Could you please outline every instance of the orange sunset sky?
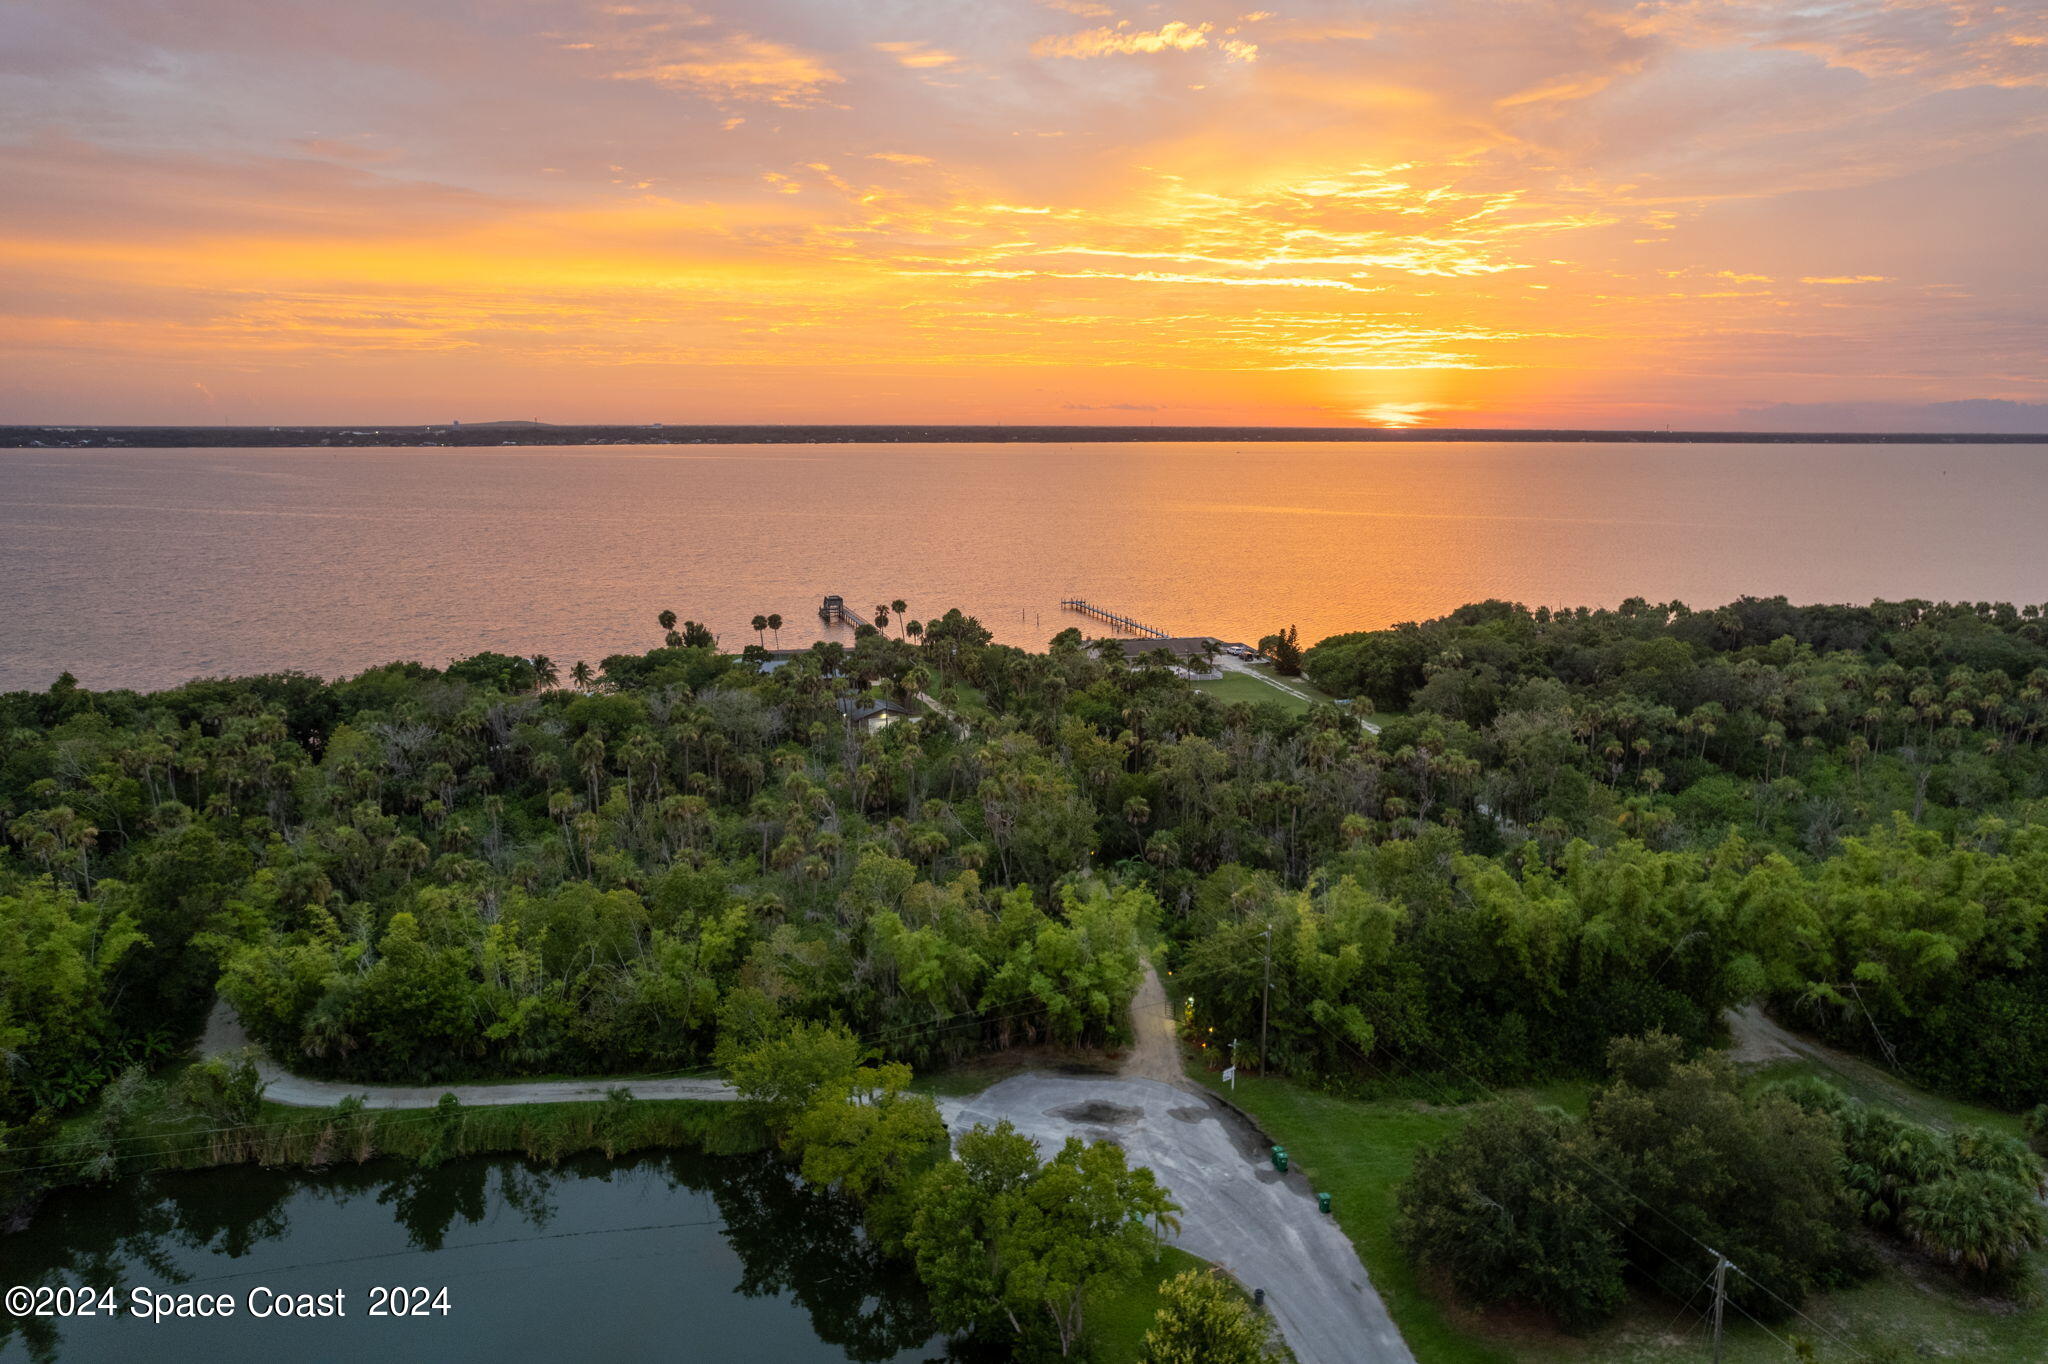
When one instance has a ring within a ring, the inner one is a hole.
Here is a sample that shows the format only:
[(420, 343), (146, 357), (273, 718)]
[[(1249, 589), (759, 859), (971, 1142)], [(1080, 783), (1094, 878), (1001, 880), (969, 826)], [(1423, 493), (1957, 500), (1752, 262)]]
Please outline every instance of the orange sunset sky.
[(1945, 0), (1491, 0), (1133, 4), (1099, 0), (346, 0), (5, 0), (0, 3), (0, 421), (34, 422), (887, 421), (2048, 429), (2048, 3)]

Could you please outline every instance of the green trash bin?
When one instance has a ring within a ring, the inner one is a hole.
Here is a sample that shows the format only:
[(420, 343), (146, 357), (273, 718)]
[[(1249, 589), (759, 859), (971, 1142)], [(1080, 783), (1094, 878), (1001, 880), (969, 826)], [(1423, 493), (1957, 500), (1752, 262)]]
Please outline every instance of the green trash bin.
[(1325, 1215), (1331, 1212), (1331, 1194), (1327, 1191), (1318, 1193), (1318, 1199), (1319, 1211)]
[(1288, 1171), (1288, 1153), (1284, 1147), (1275, 1144), (1272, 1148), (1272, 1163), (1275, 1170), (1284, 1173)]

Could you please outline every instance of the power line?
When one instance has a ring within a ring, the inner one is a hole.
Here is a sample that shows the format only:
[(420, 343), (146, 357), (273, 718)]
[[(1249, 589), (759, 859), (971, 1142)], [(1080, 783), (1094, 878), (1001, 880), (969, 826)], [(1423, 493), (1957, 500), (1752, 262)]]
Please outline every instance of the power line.
[[(1674, 1314), (1661, 1334), (1668, 1335), (1676, 1328), (1680, 1319), (1685, 1316), (1697, 1299), (1701, 1288), (1708, 1286), (1712, 1278), (1711, 1273), (1701, 1277), (1691, 1293), (1681, 1305), (1678, 1312)], [(1688, 1335), (1692, 1328), (1688, 1327)]]
[[(1641, 1197), (1587, 1157), (1568, 1146), (1557, 1148), (1606, 1182), (1638, 1207), (1655, 1214), (1674, 1230), (1720, 1262), (1723, 1257), (1657, 1207)], [(1853, 1360), (1865, 1357), (1856, 1346), (1785, 1299), (1747, 1273), (1742, 1275), (1779, 1305), (1790, 1311), (1851, 1353)], [(1423, 1040), (1422, 1044), (1448, 1069), (1493, 1100), (1504, 1103), (1503, 1096), (1454, 1063), (1433, 1045)], [(1318, 1019), (1312, 1009), (1306, 1011), (1307, 1021), (1348, 1047), (1370, 1066), (1379, 1064), (1351, 1039)], [(1624, 1231), (1680, 1269), (1684, 1268), (1670, 1253), (1643, 1236), (1641, 1232), (1607, 1213)], [(1729, 1303), (1747, 1319), (1790, 1348), (1784, 1339), (1738, 1302)], [(1426, 1084), (1433, 1083), (1405, 1063), (1396, 1061), (1408, 1074)], [(1293, 998), (1284, 982), (1280, 987), (1284, 998)], [(1606, 1213), (1594, 1199), (1587, 1205)]]
[[(1567, 1147), (1562, 1149), (1638, 1206), (1657, 1215), (1675, 1230), (1715, 1257), (1718, 1265), (1722, 1258), (1717, 1252), (1675, 1222), (1661, 1209), (1643, 1199), (1594, 1162)], [(1737, 1272), (1754, 1284), (1775, 1302), (1795, 1314), (1851, 1352), (1853, 1358), (1863, 1358), (1858, 1349), (1843, 1337), (1784, 1299), (1764, 1284), (1737, 1268)], [(1425, 1046), (1448, 1068), (1453, 1070), (1468, 1083), (1481, 1090), (1496, 1102), (1504, 1102), (1501, 1095), (1449, 1061), (1438, 1049), (1425, 1042)], [(1610, 1218), (1626, 1232), (1647, 1247), (1656, 1251), (1676, 1267), (1683, 1268), (1669, 1253), (1644, 1237), (1639, 1231), (1609, 1214)], [(1312, 1009), (1309, 1013), (1309, 1021), (1350, 1047), (1369, 1064), (1375, 1064), (1370, 1056), (1349, 1039), (1315, 1018)], [(1782, 1341), (1769, 1327), (1738, 1303), (1733, 1303), (1737, 1310), (1753, 1323)], [(1406, 1064), (1396, 1061), (1411, 1077), (1429, 1083), (1422, 1074)], [(1596, 1201), (1588, 1204), (1598, 1210), (1600, 1205)], [(1449, 1090), (1439, 1090), (1447, 1095)]]
[(1723, 1332), (1723, 1313), (1726, 1302), (1725, 1283), (1726, 1272), (1731, 1266), (1727, 1258), (1716, 1252), (1716, 1262), (1712, 1277), (1715, 1297), (1712, 1315), (1713, 1364), (1722, 1364)]

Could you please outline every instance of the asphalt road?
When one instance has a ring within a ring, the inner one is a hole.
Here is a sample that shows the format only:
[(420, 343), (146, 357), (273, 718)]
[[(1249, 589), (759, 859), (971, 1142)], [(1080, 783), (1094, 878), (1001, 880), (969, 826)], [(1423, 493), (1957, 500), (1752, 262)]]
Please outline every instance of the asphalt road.
[(1223, 1266), (1248, 1288), (1265, 1288), (1267, 1306), (1300, 1364), (1412, 1364), (1413, 1359), (1347, 1239), (1330, 1216), (1320, 1214), (1308, 1180), (1296, 1172), (1282, 1177), (1271, 1166), (1268, 1149), (1250, 1123), (1214, 1097), (1150, 1079), (1069, 1077), (1037, 1072), (1013, 1076), (968, 1099), (941, 1099), (941, 1111), (954, 1134), (1007, 1119), (1049, 1155), (1070, 1136), (1114, 1141), (1134, 1163), (1149, 1167), (1182, 1207), (1179, 1246)]

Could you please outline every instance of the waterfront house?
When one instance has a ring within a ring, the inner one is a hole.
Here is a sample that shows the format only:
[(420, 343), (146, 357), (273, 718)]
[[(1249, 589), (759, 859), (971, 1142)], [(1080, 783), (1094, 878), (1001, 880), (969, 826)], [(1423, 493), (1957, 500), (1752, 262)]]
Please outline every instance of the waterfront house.
[(1213, 662), (1214, 656), (1225, 651), (1220, 641), (1213, 637), (1123, 637), (1115, 640), (1129, 661), (1135, 664), (1158, 652), (1166, 653), (1175, 672), (1196, 680), (1208, 680), (1221, 676)]
[(922, 705), (915, 703), (907, 705), (890, 699), (845, 697), (838, 701), (838, 709), (847, 724), (869, 733), (875, 733), (903, 719), (915, 718), (924, 713)]

